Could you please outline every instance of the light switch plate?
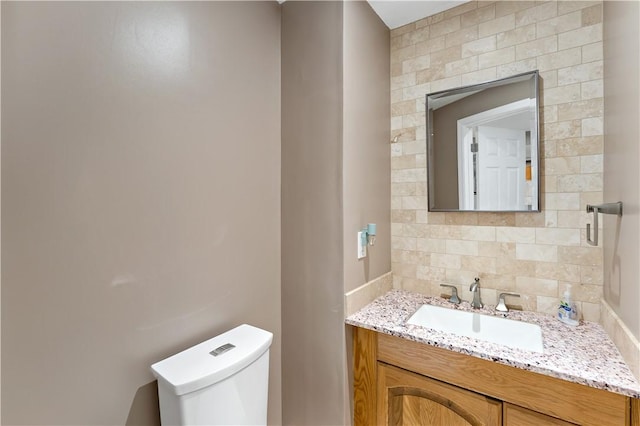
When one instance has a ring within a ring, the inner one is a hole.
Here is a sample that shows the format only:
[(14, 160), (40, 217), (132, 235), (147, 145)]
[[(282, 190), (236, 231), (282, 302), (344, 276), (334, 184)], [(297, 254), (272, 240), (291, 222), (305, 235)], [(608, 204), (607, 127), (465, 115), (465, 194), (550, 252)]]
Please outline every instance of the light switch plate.
[(367, 251), (366, 244), (362, 244), (363, 238), (363, 234), (365, 233), (361, 231), (357, 233), (357, 255), (358, 259), (361, 259), (367, 256)]

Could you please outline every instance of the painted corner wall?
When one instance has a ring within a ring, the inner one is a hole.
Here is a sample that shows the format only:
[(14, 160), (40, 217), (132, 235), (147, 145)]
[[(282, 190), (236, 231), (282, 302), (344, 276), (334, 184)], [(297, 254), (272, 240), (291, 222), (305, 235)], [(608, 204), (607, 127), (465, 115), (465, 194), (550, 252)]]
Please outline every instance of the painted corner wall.
[(282, 4), (282, 301), (283, 425), (342, 425), (347, 405), (344, 384), (346, 372), (344, 354), (342, 207), (342, 36), (343, 9), (341, 2), (294, 2)]
[[(604, 200), (608, 202), (623, 201), (623, 214), (621, 218), (604, 215), (604, 298), (631, 335), (627, 336), (620, 329), (612, 336), (627, 360), (635, 359), (632, 368), (638, 377), (640, 373), (640, 348), (637, 343), (640, 338), (640, 287), (639, 283), (640, 271), (638, 260), (640, 256), (640, 159), (640, 82), (638, 77), (640, 68), (640, 6), (639, 2), (605, 1), (604, 6), (604, 112)], [(626, 349), (630, 339), (635, 338), (635, 348)]]
[[(391, 270), (390, 237), (390, 130), (388, 125), (390, 118), (389, 103), (390, 97), (389, 30), (366, 1), (344, 2), (343, 47), (343, 83), (344, 89), (343, 112), (343, 180), (344, 242), (344, 285), (347, 292), (384, 274)], [(377, 223), (376, 244), (367, 248), (367, 258), (358, 260), (356, 255), (357, 249), (357, 231), (368, 223)]]
[[(389, 193), (389, 31), (366, 2), (285, 2), (282, 6), (282, 304), (283, 348), (283, 424), (334, 425), (350, 424), (351, 420), (349, 377), (351, 360), (346, 353), (350, 343), (344, 322), (344, 292), (390, 271)], [(356, 231), (367, 222), (378, 223), (378, 240), (365, 261), (356, 261)]]
[(127, 424), (146, 425), (159, 424), (157, 390), (149, 365), (244, 322), (272, 331), (276, 335), (271, 349), (269, 423), (281, 424), (280, 310), (280, 7), (274, 2), (120, 3), (2, 2), (2, 424)]

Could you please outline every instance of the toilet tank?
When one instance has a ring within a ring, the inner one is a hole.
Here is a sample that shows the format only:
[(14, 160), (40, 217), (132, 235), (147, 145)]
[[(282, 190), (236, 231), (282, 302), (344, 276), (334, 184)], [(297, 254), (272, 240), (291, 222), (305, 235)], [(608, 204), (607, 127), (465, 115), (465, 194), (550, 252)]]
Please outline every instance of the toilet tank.
[(158, 382), (161, 421), (163, 425), (266, 425), (267, 417), (269, 350), (273, 337), (272, 333), (249, 325), (244, 324), (152, 365), (151, 369)]

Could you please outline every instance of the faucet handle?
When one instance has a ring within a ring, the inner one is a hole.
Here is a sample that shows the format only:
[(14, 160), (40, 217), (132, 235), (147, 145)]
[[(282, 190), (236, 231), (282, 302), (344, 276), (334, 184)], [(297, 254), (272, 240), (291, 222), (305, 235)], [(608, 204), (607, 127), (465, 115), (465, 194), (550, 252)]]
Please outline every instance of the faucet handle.
[(495, 308), (496, 311), (504, 312), (508, 312), (509, 310), (505, 303), (505, 296), (521, 297), (520, 296), (520, 295), (515, 293), (505, 292), (499, 294), (499, 299), (498, 303)]
[(456, 304), (460, 304), (461, 302), (460, 298), (458, 296), (457, 287), (456, 287), (452, 285), (444, 284), (440, 284), (441, 288), (442, 287), (450, 288), (452, 293), (450, 298), (449, 299), (450, 302)]

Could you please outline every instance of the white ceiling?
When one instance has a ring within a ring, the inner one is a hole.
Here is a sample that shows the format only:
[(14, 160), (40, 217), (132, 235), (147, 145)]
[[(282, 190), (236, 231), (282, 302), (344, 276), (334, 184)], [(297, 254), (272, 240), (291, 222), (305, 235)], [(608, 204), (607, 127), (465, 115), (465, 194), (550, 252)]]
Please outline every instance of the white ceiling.
[(391, 30), (426, 17), (454, 7), (467, 2), (469, 0), (455, 1), (429, 0), (416, 0), (412, 1), (402, 0), (368, 0), (369, 4), (383, 21)]

